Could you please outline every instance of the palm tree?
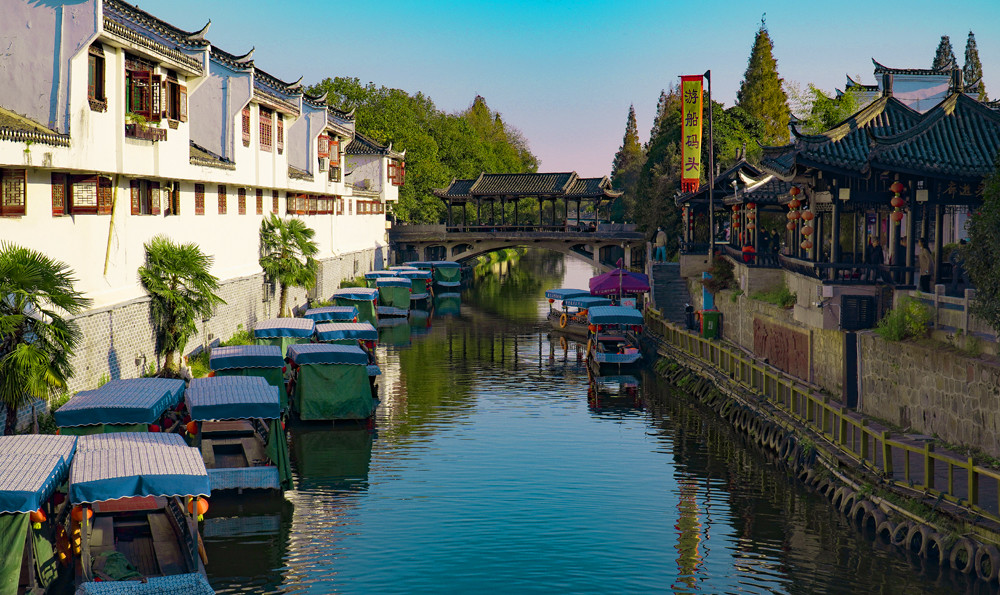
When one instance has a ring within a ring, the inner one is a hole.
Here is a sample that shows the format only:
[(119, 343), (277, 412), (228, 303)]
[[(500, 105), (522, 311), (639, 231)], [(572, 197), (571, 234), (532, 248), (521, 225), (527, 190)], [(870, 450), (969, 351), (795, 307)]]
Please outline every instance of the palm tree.
[(164, 356), (162, 375), (175, 375), (177, 371), (174, 361), (175, 353), (183, 350), (187, 341), (197, 330), (196, 319), (210, 316), (216, 305), (226, 302), (214, 293), (219, 287), (217, 278), (209, 273), (213, 258), (204, 254), (195, 243), (177, 244), (164, 235), (158, 235), (145, 244), (146, 264), (137, 270), (140, 282), (151, 298), (150, 309), (152, 321), (157, 334), (157, 351)]
[(53, 260), (38, 252), (9, 243), (0, 242), (0, 399), (6, 411), (4, 434), (14, 434), (18, 409), (36, 398), (45, 398), (51, 390), (65, 387), (72, 370), (69, 360), (81, 335), (74, 321), (62, 318), (64, 314), (74, 315), (86, 308), (91, 301), (73, 288), (75, 280), (72, 272), (65, 263)]
[(315, 285), (318, 269), (318, 262), (312, 257), (319, 252), (313, 238), (316, 232), (298, 219), (283, 220), (272, 213), (269, 218), (263, 219), (260, 230), (260, 254), (259, 263), (267, 276), (280, 284), (279, 317), (288, 317), (292, 315), (286, 306), (288, 286), (296, 286), (310, 289)]

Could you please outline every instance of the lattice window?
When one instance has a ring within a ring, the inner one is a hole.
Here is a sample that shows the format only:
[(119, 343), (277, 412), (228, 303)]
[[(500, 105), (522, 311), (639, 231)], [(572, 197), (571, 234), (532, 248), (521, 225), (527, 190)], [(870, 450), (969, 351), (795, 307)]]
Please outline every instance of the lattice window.
[(250, 132), (251, 114), (250, 107), (248, 106), (243, 108), (242, 113), (242, 134), (243, 144), (246, 148), (250, 146), (251, 135)]
[(92, 110), (102, 112), (107, 110), (107, 101), (105, 89), (105, 73), (106, 69), (103, 48), (100, 44), (94, 44), (89, 48), (88, 63), (88, 99)]
[(66, 198), (67, 194), (66, 189), (66, 174), (58, 173), (51, 173), (52, 216), (62, 216), (67, 214)]
[(339, 141), (335, 139), (331, 139), (329, 143), (329, 159), (330, 167), (340, 167), (340, 145)]
[(242, 188), (238, 188), (238, 215), (246, 215), (246, 189), (241, 187)]
[(282, 114), (278, 113), (276, 115), (276, 129), (275, 133), (276, 139), (276, 147), (278, 154), (282, 154), (284, 147), (284, 127)]
[(175, 75), (171, 72), (163, 84), (163, 117), (166, 118), (183, 122), (187, 120), (187, 90), (185, 86), (179, 84)]
[[(159, 215), (161, 208), (161, 191), (159, 182), (154, 181), (136, 180), (131, 180), (130, 185), (131, 211), (131, 215)], [(75, 204), (77, 200), (77, 184), (74, 182), (73, 194)], [(96, 210), (96, 191), (97, 187), (96, 177), (93, 179), (95, 198), (94, 198)], [(88, 179), (87, 184), (92, 183)]]
[(329, 158), (330, 152), (329, 138), (327, 134), (324, 133), (319, 135), (317, 142), (318, 144), (318, 156), (321, 158)]
[(272, 214), (278, 214), (279, 210), (279, 192), (276, 190), (272, 190)]
[(26, 212), (26, 169), (0, 169), (0, 216), (23, 216)]
[(195, 188), (194, 192), (195, 196), (195, 215), (205, 215), (205, 184), (200, 184), (195, 184)]
[(263, 215), (263, 189), (256, 189), (256, 215)]
[(227, 212), (227, 190), (225, 185), (218, 185), (218, 213), (221, 215), (225, 215)]
[(167, 184), (164, 189), (164, 195), (167, 200), (167, 212), (164, 214), (175, 216), (180, 215), (180, 185), (177, 181), (172, 184)]
[(162, 77), (154, 73), (156, 66), (149, 62), (136, 57), (126, 55), (125, 65), (126, 71), (126, 105), (128, 113), (144, 118), (148, 121), (159, 121), (161, 117), (161, 91)]
[(335, 201), (336, 203), (336, 213), (334, 214), (340, 215), (344, 215), (344, 198), (338, 196)]
[(261, 150), (269, 152), (272, 150), (272, 111), (266, 108), (259, 107), (259, 128), (260, 146)]

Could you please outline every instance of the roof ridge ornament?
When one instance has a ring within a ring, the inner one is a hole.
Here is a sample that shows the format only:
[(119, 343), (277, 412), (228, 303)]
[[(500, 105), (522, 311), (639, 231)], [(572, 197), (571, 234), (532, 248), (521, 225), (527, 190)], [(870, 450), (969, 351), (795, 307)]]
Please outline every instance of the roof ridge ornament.
[(255, 51), (255, 45), (247, 53), (241, 56), (234, 56), (234, 61), (239, 64), (249, 64), (253, 62), (253, 55)]
[(198, 31), (191, 33), (187, 38), (188, 40), (193, 41), (205, 41), (205, 36), (209, 29), (211, 24), (211, 19), (209, 19), (207, 23)]

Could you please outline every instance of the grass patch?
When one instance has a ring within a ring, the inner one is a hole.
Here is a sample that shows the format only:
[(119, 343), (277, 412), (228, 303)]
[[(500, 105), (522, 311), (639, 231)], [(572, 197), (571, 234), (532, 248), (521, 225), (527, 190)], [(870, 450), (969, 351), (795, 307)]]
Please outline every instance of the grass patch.
[(875, 332), (884, 339), (891, 341), (901, 341), (913, 337), (920, 337), (925, 336), (932, 317), (930, 310), (917, 300), (904, 296), (900, 300), (896, 308), (889, 311), (877, 324)]
[(363, 276), (352, 279), (345, 279), (341, 281), (339, 287), (342, 288), (363, 287), (367, 286), (366, 280)]
[(774, 287), (765, 291), (760, 291), (750, 294), (751, 299), (761, 301), (775, 305), (785, 309), (793, 307), (797, 299), (797, 294), (790, 291), (787, 285), (783, 283), (782, 285)]
[[(211, 348), (201, 351), (187, 358), (187, 364), (193, 377), (199, 378), (207, 376), (211, 372), (210, 363), (210, 356)], [(219, 343), (219, 347), (241, 345), (254, 345), (254, 340), (253, 333), (239, 324), (236, 331), (228, 340)]]

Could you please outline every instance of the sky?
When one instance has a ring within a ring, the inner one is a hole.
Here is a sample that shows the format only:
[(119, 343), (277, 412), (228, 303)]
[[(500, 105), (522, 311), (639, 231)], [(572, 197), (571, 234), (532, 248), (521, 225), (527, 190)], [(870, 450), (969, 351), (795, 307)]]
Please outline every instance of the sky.
[(828, 92), (843, 87), (848, 74), (874, 84), (872, 58), (891, 68), (929, 68), (941, 36), (948, 35), (961, 65), (970, 28), (975, 34), (989, 97), (1000, 96), (1000, 0), (965, 0), (961, 2), (880, 0), (826, 2), (770, 0), (610, 1), (605, 0), (488, 2), (441, 0), (360, 2), (235, 0), (141, 0), (139, 7), (183, 30), (198, 30), (211, 18), (208, 40), (221, 49), (240, 56), (254, 46), (256, 66), (283, 80), (313, 84), (327, 77), (346, 76), (431, 97), (438, 108), (449, 113), (466, 109), (479, 94), (507, 123), (522, 131), (543, 172), (575, 171), (584, 178), (609, 175), (614, 154), (621, 145), (629, 106), (635, 106), (641, 140), (648, 138), (660, 91), (677, 82), (680, 75), (712, 71), (713, 100), (732, 106), (763, 14), (772, 40), (780, 77), (805, 89), (809, 82)]

